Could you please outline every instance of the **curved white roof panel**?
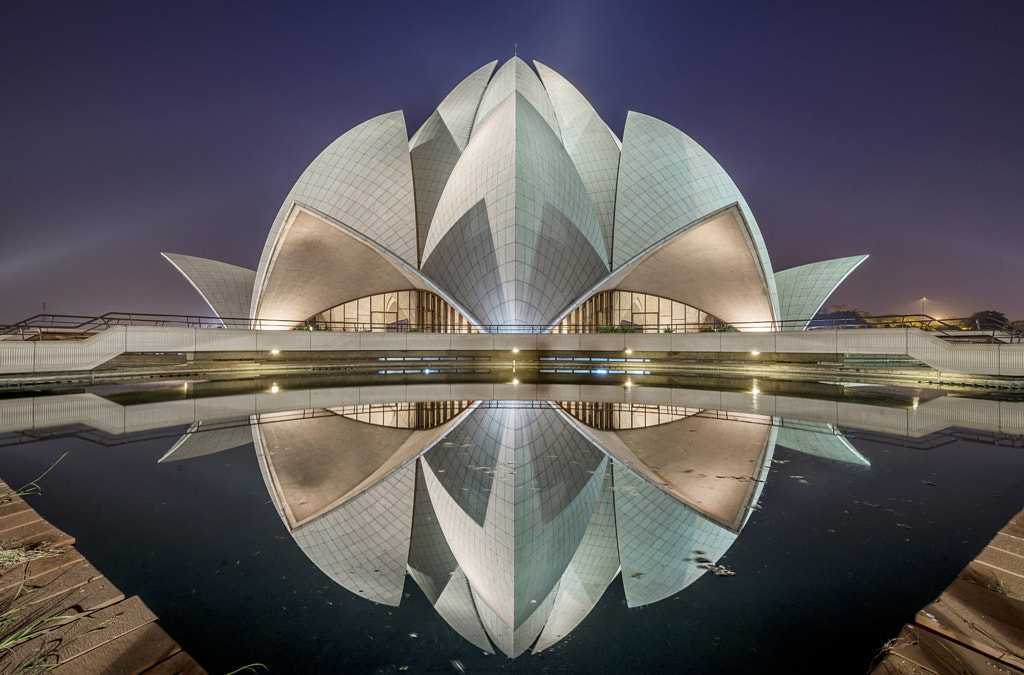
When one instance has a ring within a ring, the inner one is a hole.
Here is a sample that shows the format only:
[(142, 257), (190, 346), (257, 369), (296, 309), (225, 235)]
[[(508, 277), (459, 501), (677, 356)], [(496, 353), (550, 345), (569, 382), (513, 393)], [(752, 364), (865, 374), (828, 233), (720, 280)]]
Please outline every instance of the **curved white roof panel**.
[(780, 311), (780, 319), (783, 323), (783, 329), (794, 330), (803, 330), (842, 281), (855, 269), (867, 259), (868, 255), (860, 255), (812, 263), (775, 273)]
[(460, 151), (465, 149), (470, 137), (483, 95), (494, 69), (498, 62), (492, 61), (473, 72), (451, 91), (439, 105), (437, 111), (450, 131)]
[(410, 141), (410, 153), (415, 189), (417, 229), (417, 261), (422, 261), (422, 253), (438, 202), (461, 154), (461, 150), (442, 118), (439, 112), (435, 111)]
[(163, 252), (162, 254), (190, 283), (199, 293), (225, 326), (229, 328), (249, 328), (249, 306), (252, 296), (256, 273), (252, 270), (204, 258)]
[(631, 111), (627, 115), (623, 138), (616, 202), (614, 244), (611, 267), (616, 270), (637, 255), (668, 237), (695, 224), (705, 217), (733, 204), (741, 210), (761, 267), (765, 270), (771, 306), (775, 306), (775, 289), (768, 252), (755, 220), (738, 189), (717, 161), (686, 134), (658, 119)]
[(379, 246), (415, 268), (417, 261), (417, 240), (414, 192), (408, 138), (403, 113), (398, 111), (376, 117), (348, 131), (324, 150), (302, 174), (284, 201), (268, 236), (257, 272), (252, 307), (254, 317), (260, 300), (259, 293), (267, 283), (268, 265), (278, 245), (278, 237), (294, 204), (299, 203), (374, 241)]
[(535, 61), (535, 64), (551, 100), (560, 126), (563, 145), (572, 159), (589, 195), (604, 237), (606, 251), (611, 253), (615, 203), (615, 196), (621, 147), (620, 141), (601, 119), (595, 110), (571, 83), (547, 66)]

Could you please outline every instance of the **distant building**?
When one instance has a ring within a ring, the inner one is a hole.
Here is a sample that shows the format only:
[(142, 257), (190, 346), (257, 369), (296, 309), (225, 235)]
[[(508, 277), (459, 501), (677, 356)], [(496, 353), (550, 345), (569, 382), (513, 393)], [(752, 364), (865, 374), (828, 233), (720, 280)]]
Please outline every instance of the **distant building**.
[(513, 58), (495, 71), (496, 61), (479, 68), (454, 88), (410, 140), (402, 111), (380, 115), (350, 130), (325, 149), (302, 174), (275, 217), (256, 271), (190, 256), (163, 254), (184, 274), (228, 327), (290, 328), (311, 323), (334, 330), (586, 330), (605, 325), (632, 330), (699, 330), (730, 325), (739, 330), (803, 329), (835, 288), (866, 256), (842, 258), (775, 272), (755, 219), (740, 192), (721, 166), (699, 145), (682, 132), (653, 117), (629, 111), (621, 141), (568, 81), (546, 66)]

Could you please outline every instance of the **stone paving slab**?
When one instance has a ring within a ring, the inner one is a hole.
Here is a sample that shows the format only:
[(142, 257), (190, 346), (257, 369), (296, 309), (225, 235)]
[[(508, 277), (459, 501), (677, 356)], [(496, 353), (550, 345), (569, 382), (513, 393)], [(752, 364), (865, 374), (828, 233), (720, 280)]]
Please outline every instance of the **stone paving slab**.
[(917, 613), (914, 626), (909, 624), (889, 648), (886, 657), (872, 673), (1024, 673), (1024, 510), (1013, 517), (937, 599)]
[(13, 620), (3, 629), (5, 638), (24, 630), (25, 637), (0, 653), (0, 673), (20, 671), (27, 668), (41, 669), (59, 673), (137, 673), (202, 675), (206, 672), (155, 622), (156, 617), (138, 597), (127, 598), (72, 546), (74, 539), (44, 520), (0, 481), (0, 548), (24, 547), (48, 552), (48, 556), (0, 568), (0, 611)]
[(1020, 556), (1024, 556), (1024, 539), (999, 532), (989, 545), (1014, 554)]
[(6, 568), (0, 568), (0, 598), (11, 592), (16, 592), (18, 587), (24, 586), (39, 585), (37, 579), (42, 576), (53, 573), (61, 568), (79, 563), (85, 562), (85, 558), (73, 547), (52, 552), (52, 554), (45, 557), (35, 559), (21, 565), (16, 565)]
[(1024, 539), (1024, 522), (1011, 521), (999, 531), (1002, 533), (1019, 539)]
[(1002, 569), (993, 567), (978, 560), (974, 560), (960, 573), (959, 578), (963, 580), (1019, 600), (1024, 599), (1024, 577), (1009, 573)]
[(149, 623), (66, 662), (59, 664), (50, 673), (65, 675), (79, 675), (83, 673), (117, 673), (123, 675), (136, 675), (149, 669), (154, 665), (181, 652), (180, 646), (161, 628), (156, 623)]
[(83, 617), (29, 641), (22, 643), (12, 650), (11, 655), (17, 663), (38, 655), (46, 655), (48, 663), (64, 663), (88, 651), (120, 637), (142, 625), (155, 621), (156, 617), (137, 596), (135, 596)]
[(0, 595), (0, 606), (6, 606), (23, 603), (38, 604), (77, 589), (102, 576), (83, 558), (77, 563), (57, 568), (48, 573), (40, 575), (31, 581), (21, 584), (8, 586)]
[(908, 624), (904, 628), (891, 647), (889, 656), (875, 672), (880, 673), (907, 675), (913, 674), (960, 675), (971, 673), (978, 675), (1021, 675), (1024, 671), (1003, 664), (975, 651), (916, 626)]
[(142, 675), (205, 675), (205, 671), (185, 652), (180, 652), (144, 671)]
[(991, 657), (1018, 668), (1024, 668), (1024, 603), (983, 587), (958, 579), (935, 601), (919, 612), (916, 618), (916, 624), (948, 638), (969, 646)]

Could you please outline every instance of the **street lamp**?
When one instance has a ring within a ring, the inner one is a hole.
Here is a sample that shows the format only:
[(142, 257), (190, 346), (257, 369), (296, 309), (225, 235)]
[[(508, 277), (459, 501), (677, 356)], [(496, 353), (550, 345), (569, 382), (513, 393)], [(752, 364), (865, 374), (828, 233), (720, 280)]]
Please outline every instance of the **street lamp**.
[(925, 302), (927, 298), (922, 296), (921, 301), (921, 314), (924, 315), (925, 313)]

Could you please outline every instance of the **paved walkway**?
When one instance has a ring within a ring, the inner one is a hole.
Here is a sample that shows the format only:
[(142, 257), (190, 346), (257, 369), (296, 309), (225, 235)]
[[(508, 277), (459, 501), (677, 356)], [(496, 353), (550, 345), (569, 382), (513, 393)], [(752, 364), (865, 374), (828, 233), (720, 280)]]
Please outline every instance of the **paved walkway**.
[(155, 623), (156, 617), (137, 596), (127, 598), (74, 548), (74, 539), (46, 522), (5, 484), (0, 481), (0, 549), (24, 548), (47, 552), (46, 556), (0, 567), (0, 673), (20, 672), (34, 666), (52, 673), (111, 673), (159, 675), (183, 674), (196, 675), (206, 673), (174, 640)]
[(872, 674), (949, 674), (974, 673), (978, 675), (1024, 673), (1024, 510), (1011, 520), (936, 600), (918, 612), (914, 624), (908, 624), (890, 646), (886, 657)]

